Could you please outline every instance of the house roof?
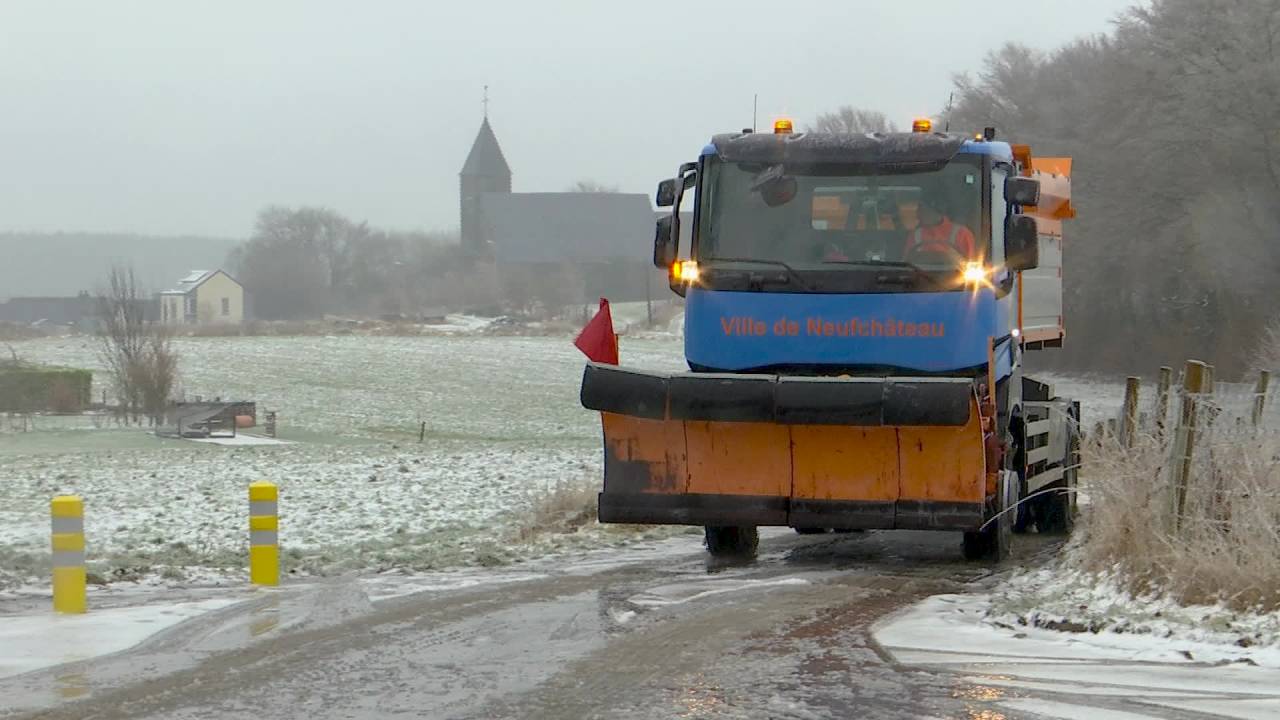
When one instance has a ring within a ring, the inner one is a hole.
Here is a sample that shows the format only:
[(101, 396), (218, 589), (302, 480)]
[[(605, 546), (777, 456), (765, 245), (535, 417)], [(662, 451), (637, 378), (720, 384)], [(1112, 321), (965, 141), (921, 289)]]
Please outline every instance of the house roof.
[(511, 177), (511, 171), (487, 118), (485, 118), (482, 123), (461, 171), (459, 175), (484, 176), (500, 176)]
[(170, 290), (161, 292), (162, 295), (185, 294), (189, 293), (197, 289), (205, 282), (220, 273), (225, 275), (239, 286), (241, 284), (228, 273), (220, 269), (214, 270), (193, 270), (186, 276), (178, 281), (178, 287)]
[(558, 262), (570, 259), (585, 260), (647, 260), (651, 258), (654, 227), (654, 213), (646, 195), (613, 193), (487, 193), (480, 196), (481, 220), (486, 238), (492, 243), (496, 259), (500, 262)]

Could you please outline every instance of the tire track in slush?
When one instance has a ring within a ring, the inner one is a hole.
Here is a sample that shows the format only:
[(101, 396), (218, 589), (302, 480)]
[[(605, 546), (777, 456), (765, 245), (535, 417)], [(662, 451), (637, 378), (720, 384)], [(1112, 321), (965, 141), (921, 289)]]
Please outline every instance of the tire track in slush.
[(301, 618), (246, 646), (228, 641), (224, 629), (238, 621), (240, 633), (264, 605), (253, 603), (183, 624), (124, 654), (0, 681), (0, 698), (28, 698), (66, 672), (82, 672), (91, 695), (82, 699), (0, 715), (9, 718), (75, 719), (241, 717), (249, 713), (279, 718), (422, 716), (456, 718), (663, 717), (695, 714), (708, 717), (843, 716), (878, 709), (877, 717), (955, 716), (968, 702), (954, 689), (958, 679), (948, 674), (897, 667), (875, 648), (869, 629), (876, 620), (929, 594), (963, 591), (990, 575), (988, 568), (959, 561), (954, 539), (937, 534), (870, 534), (853, 536), (771, 537), (757, 563), (726, 567), (691, 554), (645, 558), (583, 574), (569, 567), (543, 578), (501, 585), (405, 596), (371, 605), (355, 584), (282, 596), (278, 613), (287, 621), (292, 608), (308, 606)]

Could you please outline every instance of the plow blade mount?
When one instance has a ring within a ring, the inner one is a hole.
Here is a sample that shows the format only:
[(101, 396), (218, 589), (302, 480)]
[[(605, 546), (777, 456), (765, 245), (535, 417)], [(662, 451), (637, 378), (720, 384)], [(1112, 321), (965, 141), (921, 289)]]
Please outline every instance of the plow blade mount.
[(974, 529), (982, 523), (989, 486), (981, 423), (971, 380), (962, 378), (832, 378), (737, 374), (658, 374), (590, 363), (585, 371), (581, 395), (583, 406), (602, 413), (605, 449), (605, 475), (599, 510), (601, 522), (709, 525), (789, 525), (797, 527)]

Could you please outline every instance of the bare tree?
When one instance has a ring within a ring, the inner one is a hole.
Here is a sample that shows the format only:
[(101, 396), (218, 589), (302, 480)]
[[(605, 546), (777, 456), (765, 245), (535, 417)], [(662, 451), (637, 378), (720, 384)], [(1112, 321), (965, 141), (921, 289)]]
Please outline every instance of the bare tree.
[(137, 421), (144, 415), (156, 423), (163, 413), (175, 383), (177, 374), (177, 357), (171, 346), (172, 330), (166, 325), (148, 321), (146, 314), (147, 302), (140, 292), (134, 271), (130, 268), (114, 267), (108, 275), (107, 287), (97, 295), (99, 354), (112, 379), (121, 413)]
[(897, 130), (884, 113), (872, 110), (861, 109), (846, 105), (833, 111), (820, 114), (806, 130), (813, 132), (847, 134), (859, 134), (875, 132), (893, 132)]
[(591, 179), (585, 179), (577, 181), (567, 188), (567, 192), (582, 193), (618, 193), (620, 190), (618, 186), (605, 184)]

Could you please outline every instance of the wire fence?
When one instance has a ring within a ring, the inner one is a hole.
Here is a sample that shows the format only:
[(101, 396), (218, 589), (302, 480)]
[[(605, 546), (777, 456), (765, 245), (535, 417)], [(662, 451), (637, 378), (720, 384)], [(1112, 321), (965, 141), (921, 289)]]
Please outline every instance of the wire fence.
[(1197, 602), (1225, 601), (1238, 606), (1280, 608), (1280, 409), (1270, 400), (1270, 377), (1265, 372), (1249, 383), (1216, 383), (1212, 367), (1190, 360), (1179, 374), (1163, 367), (1156, 385), (1143, 394), (1140, 380), (1129, 378), (1119, 415), (1094, 425), (1082, 450), (1084, 466), (1082, 491), (1088, 496), (1090, 509), (1083, 519), (1087, 532), (1081, 542), (1086, 555), (1101, 568), (1121, 566), (1138, 585), (1149, 583)]

